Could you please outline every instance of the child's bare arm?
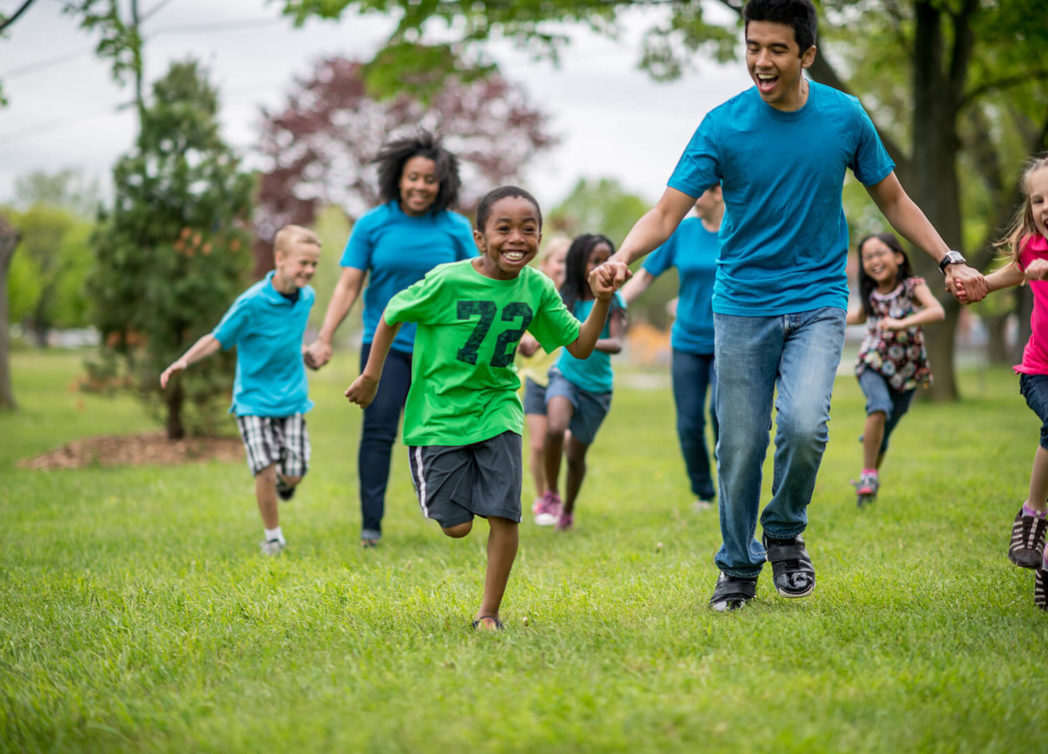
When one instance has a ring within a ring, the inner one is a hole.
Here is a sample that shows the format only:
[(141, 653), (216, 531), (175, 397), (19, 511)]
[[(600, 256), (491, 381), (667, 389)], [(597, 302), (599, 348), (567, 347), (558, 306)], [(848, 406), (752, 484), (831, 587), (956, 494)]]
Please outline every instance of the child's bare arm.
[(1042, 259), (1035, 259), (1025, 268), (1024, 275), (1024, 279), (1028, 282), (1034, 280), (1043, 280), (1048, 279), (1048, 260)]
[(540, 345), (536, 339), (529, 333), (525, 332), (522, 337), (518, 345), (518, 350), (524, 357), (529, 357), (536, 353)]
[(160, 385), (165, 389), (171, 377), (180, 372), (185, 370), (188, 366), (209, 356), (221, 349), (221, 344), (212, 334), (208, 333), (199, 339), (180, 357), (165, 369), (160, 376)]
[(352, 403), (359, 405), (362, 409), (367, 407), (373, 400), (377, 391), (386, 358), (401, 324), (388, 325), (383, 314), (379, 319), (371, 345), (368, 360), (361, 374), (344, 392), (345, 397)]
[(582, 324), (578, 336), (575, 341), (564, 346), (572, 356), (581, 359), (588, 358), (592, 353), (602, 331), (610, 306), (610, 296), (606, 298), (597, 298), (586, 319)]
[(856, 306), (852, 306), (847, 312), (846, 317), (846, 324), (851, 325), (862, 324), (866, 322), (867, 316), (864, 308), (861, 304)]
[[(1001, 268), (985, 276), (988, 288), (988, 292), (992, 292), (1022, 284), (1027, 279), (1026, 275), (1020, 267), (1013, 261)], [(962, 298), (961, 303), (971, 303), (971, 300), (963, 300)]]
[(914, 288), (914, 297), (921, 308), (914, 313), (901, 319), (885, 318), (879, 323), (882, 330), (901, 330), (911, 327), (924, 325), (940, 321), (945, 318), (945, 313), (941, 304), (931, 291), (927, 284), (920, 284)]
[(595, 345), (594, 350), (600, 351), (605, 353), (614, 354), (620, 353), (622, 349), (622, 337), (626, 328), (626, 319), (625, 315), (621, 309), (617, 309), (610, 314), (609, 329), (609, 337), (599, 339)]

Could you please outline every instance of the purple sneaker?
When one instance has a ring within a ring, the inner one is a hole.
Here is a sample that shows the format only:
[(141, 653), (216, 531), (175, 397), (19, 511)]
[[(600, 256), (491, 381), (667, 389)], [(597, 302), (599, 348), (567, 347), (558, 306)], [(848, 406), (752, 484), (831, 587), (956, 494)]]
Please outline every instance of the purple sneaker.
[(562, 510), (556, 522), (556, 530), (562, 532), (571, 531), (573, 528), (573, 514), (564, 512)]

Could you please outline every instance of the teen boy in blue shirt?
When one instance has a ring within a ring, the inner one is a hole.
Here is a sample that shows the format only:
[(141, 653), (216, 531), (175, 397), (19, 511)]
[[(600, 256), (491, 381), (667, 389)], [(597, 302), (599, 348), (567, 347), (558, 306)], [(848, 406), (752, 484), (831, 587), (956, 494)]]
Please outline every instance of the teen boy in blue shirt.
[(256, 498), (264, 527), (264, 538), (260, 545), (263, 554), (278, 555), (287, 544), (280, 526), (277, 497), (289, 501), (308, 468), (310, 446), (304, 415), (314, 405), (308, 397), (303, 355), (303, 337), (315, 294), (309, 283), (315, 272), (320, 252), (320, 242), (311, 230), (290, 224), (275, 234), (275, 269), (239, 296), (213, 331), (201, 337), (187, 352), (164, 370), (159, 381), (165, 389), (172, 376), (221, 349), (238, 348), (232, 407), (245, 445), (248, 465), (255, 479)]
[[(666, 241), (701, 193), (720, 181), (726, 208), (713, 299), (718, 390), (716, 407), (720, 428), (717, 456), (723, 543), (715, 558), (720, 574), (709, 605), (718, 612), (739, 608), (755, 596), (757, 578), (766, 559), (772, 563), (775, 588), (782, 597), (804, 597), (815, 589), (815, 572), (801, 536), (807, 525), (806, 513), (827, 439), (830, 397), (843, 342), (847, 301), (846, 259), (849, 235), (841, 198), (846, 169), (853, 171), (894, 229), (939, 262), (950, 292), (964, 290), (976, 300), (985, 295), (985, 280), (948, 246), (901, 187), (869, 117), (855, 98), (804, 78), (803, 71), (815, 62), (816, 12), (810, 0), (749, 0), (744, 9), (746, 61), (754, 86), (709, 112), (686, 148), (659, 202), (639, 220), (610, 261), (631, 262)], [(767, 448), (774, 399), (777, 427), (772, 498), (761, 515), (763, 543), (754, 538), (760, 501), (762, 465)]]

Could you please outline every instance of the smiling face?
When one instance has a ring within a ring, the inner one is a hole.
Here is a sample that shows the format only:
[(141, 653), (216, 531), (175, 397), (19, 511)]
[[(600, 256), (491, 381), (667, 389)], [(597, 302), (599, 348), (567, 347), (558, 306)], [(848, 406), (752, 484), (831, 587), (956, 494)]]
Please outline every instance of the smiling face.
[(802, 52), (797, 44), (793, 28), (787, 25), (768, 21), (750, 21), (746, 28), (746, 56), (747, 68), (763, 101), (776, 109), (790, 112), (799, 109), (805, 104), (807, 96), (807, 86), (803, 76), (803, 70), (811, 66), (815, 58), (816, 49), (814, 45)]
[(1029, 199), (1029, 208), (1035, 228), (1042, 237), (1048, 238), (1048, 165), (1036, 170), (1028, 176), (1027, 191)]
[(587, 281), (590, 275), (594, 269), (608, 260), (613, 252), (611, 248), (606, 242), (598, 242), (590, 251), (587, 260), (585, 273)]
[(440, 187), (434, 160), (425, 157), (416, 155), (408, 159), (404, 164), (399, 182), (400, 200), (400, 206), (403, 212), (409, 216), (418, 217), (429, 211), (437, 197)]
[(307, 285), (315, 274), (320, 254), (320, 246), (311, 240), (295, 239), (288, 244), (286, 249), (278, 248), (275, 254), (275, 273), (273, 279), (273, 286), (282, 293), (291, 293)]
[(481, 255), (474, 264), (480, 273), (493, 279), (504, 280), (516, 278), (522, 269), (536, 256), (541, 238), (541, 225), (538, 208), (524, 196), (508, 196), (497, 200), (491, 207), (484, 228), (474, 231), (474, 238)]
[(877, 283), (878, 288), (883, 290), (892, 288), (895, 284), (899, 268), (903, 263), (905, 258), (902, 254), (892, 250), (887, 244), (874, 236), (865, 241), (859, 251), (863, 269), (867, 276)]

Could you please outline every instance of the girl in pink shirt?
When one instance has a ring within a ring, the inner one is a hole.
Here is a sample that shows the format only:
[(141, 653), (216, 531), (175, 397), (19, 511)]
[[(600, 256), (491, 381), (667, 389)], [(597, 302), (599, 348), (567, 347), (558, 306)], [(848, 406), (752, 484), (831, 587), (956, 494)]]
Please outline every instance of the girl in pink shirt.
[(1025, 200), (1008, 233), (998, 245), (1011, 256), (1009, 264), (985, 277), (990, 291), (1029, 282), (1034, 301), (1031, 323), (1031, 335), (1025, 347), (1022, 362), (1014, 367), (1020, 378), (1020, 389), (1028, 404), (1041, 420), (1040, 442), (1035, 454), (1027, 498), (1014, 519), (1008, 557), (1018, 566), (1035, 569), (1035, 605), (1048, 611), (1048, 552), (1045, 548), (1048, 488), (1048, 154), (1030, 160), (1020, 180)]

